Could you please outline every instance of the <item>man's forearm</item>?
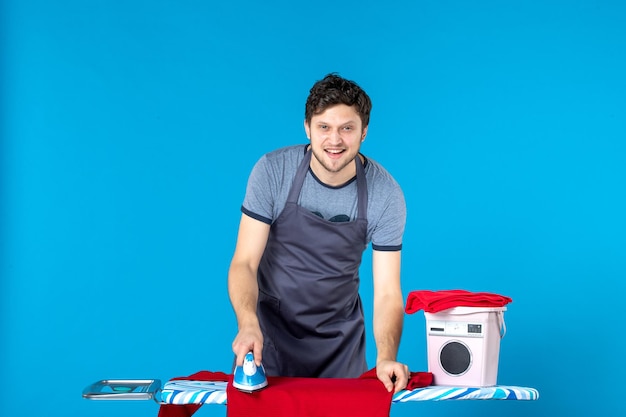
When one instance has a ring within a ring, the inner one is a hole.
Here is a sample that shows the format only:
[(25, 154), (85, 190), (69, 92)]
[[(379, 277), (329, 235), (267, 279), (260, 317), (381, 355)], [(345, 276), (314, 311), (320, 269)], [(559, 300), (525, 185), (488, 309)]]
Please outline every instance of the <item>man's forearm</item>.
[(248, 268), (244, 266), (232, 265), (229, 271), (228, 284), (229, 295), (237, 320), (239, 328), (257, 320), (256, 315), (258, 296), (258, 285), (256, 275)]
[(404, 315), (404, 303), (400, 283), (401, 252), (373, 251), (374, 300), (373, 327), (377, 350), (377, 364), (384, 360), (396, 361), (402, 331)]
[(377, 363), (384, 360), (396, 361), (402, 333), (404, 315), (403, 302), (402, 298), (397, 296), (393, 297), (390, 296), (378, 301), (374, 309), (374, 321), (373, 325), (377, 351)]

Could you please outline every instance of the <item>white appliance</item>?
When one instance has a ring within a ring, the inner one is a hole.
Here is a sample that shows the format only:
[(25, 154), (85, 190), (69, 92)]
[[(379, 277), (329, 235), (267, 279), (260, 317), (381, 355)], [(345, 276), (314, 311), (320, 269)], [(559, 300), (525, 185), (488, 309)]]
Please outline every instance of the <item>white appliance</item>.
[(428, 369), (433, 375), (433, 385), (484, 387), (497, 385), (500, 342), (506, 331), (503, 315), (506, 307), (483, 308), (479, 307), (456, 307), (436, 313), (425, 313), (427, 338)]

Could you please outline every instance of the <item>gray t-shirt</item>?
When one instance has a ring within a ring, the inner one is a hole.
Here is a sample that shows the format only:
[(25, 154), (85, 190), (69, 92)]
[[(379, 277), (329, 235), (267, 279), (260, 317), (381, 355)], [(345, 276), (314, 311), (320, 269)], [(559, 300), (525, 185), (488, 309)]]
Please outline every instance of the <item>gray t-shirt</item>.
[[(250, 175), (241, 212), (251, 217), (269, 224), (278, 218), (285, 205), (296, 171), (306, 152), (306, 145), (297, 145), (279, 149), (264, 155), (255, 165)], [(401, 250), (406, 218), (406, 205), (401, 188), (391, 175), (378, 163), (365, 157), (365, 169), (368, 193), (367, 221), (368, 219), (367, 243), (372, 242), (373, 250), (396, 251)], [(309, 168), (298, 202), (299, 205), (327, 219), (337, 216), (355, 220), (357, 213), (357, 188), (356, 177), (341, 186), (333, 187), (323, 184)]]

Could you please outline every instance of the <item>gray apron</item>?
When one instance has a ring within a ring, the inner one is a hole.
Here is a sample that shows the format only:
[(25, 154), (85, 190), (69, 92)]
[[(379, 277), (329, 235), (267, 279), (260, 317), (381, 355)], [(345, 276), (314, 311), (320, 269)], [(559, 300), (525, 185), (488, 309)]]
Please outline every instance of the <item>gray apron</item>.
[(271, 227), (266, 249), (260, 263), (258, 273), (259, 292), (258, 315), (264, 337), (263, 364), (268, 375), (279, 376), (339, 378), (358, 377), (367, 370), (365, 358), (365, 332), (363, 312), (359, 292), (359, 269), (366, 244), (367, 222), (367, 189), (364, 168), (359, 157), (355, 157), (358, 200), (357, 219), (351, 222), (335, 223), (324, 219), (297, 204), (302, 187), (310, 165), (312, 151), (308, 151), (298, 169), (283, 210)]

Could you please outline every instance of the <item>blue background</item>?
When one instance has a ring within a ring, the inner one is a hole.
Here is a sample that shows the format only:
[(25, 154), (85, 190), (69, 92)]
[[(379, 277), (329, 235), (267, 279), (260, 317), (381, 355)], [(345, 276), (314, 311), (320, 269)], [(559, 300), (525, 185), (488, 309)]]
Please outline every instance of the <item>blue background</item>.
[[(172, 378), (201, 370), (230, 371), (235, 323), (226, 292), (226, 273), (234, 245), (246, 179), (253, 164), (266, 150), (306, 141), (302, 126), (305, 99), (311, 84), (333, 70), (360, 83), (374, 100), (372, 119), (363, 152), (386, 166), (403, 187), (409, 209), (403, 254), (403, 290), (463, 288), (500, 293), (514, 298), (505, 316), (508, 330), (502, 344), (498, 383), (536, 387), (542, 396), (537, 402), (458, 402), (401, 404), (392, 406), (392, 416), (426, 415), (447, 416), (622, 416), (626, 409), (620, 393), (624, 388), (623, 306), (626, 272), (626, 31), (624, 2), (614, 1), (244, 1), (70, 1), (6, 0), (1, 3), (1, 153), (0, 416), (156, 416), (157, 406), (150, 402), (97, 402), (81, 399), (82, 387), (102, 378)], [(424, 319), (420, 313), (406, 317), (400, 356), (414, 371), (426, 370)], [(368, 317), (368, 360), (372, 365), (376, 354), (371, 336), (371, 265), (368, 253), (362, 269), (362, 293)], [(197, 415), (225, 415), (225, 407), (206, 406)]]

